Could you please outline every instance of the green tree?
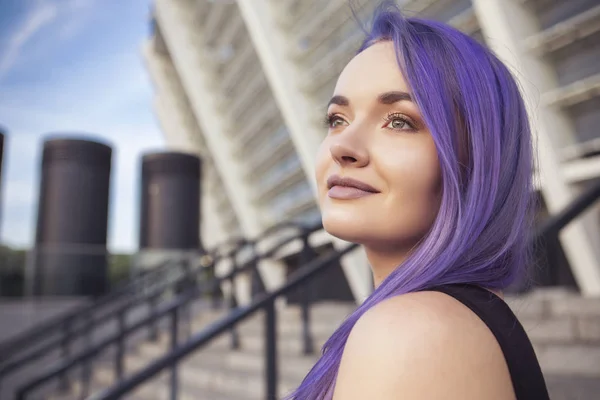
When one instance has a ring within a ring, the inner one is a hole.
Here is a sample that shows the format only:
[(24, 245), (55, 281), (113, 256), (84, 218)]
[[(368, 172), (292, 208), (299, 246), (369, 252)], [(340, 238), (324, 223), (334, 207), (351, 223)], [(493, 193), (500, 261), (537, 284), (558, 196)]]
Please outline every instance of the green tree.
[(24, 291), (25, 270), (26, 254), (26, 250), (18, 249), (13, 249), (6, 246), (0, 245), (0, 296), (22, 296)]
[(113, 287), (120, 282), (121, 282), (130, 278), (131, 265), (133, 258), (131, 254), (112, 254), (109, 259), (109, 279), (111, 287)]

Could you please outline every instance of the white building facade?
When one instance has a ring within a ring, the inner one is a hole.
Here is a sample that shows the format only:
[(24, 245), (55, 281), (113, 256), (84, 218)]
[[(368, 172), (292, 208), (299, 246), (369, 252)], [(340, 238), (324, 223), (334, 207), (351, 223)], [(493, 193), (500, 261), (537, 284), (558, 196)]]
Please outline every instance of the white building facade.
[[(239, 234), (251, 238), (274, 224), (289, 219), (310, 223), (320, 218), (315, 198), (313, 167), (317, 149), (326, 132), (321, 123), (338, 74), (357, 50), (364, 35), (349, 5), (353, 5), (356, 16), (367, 21), (378, 2), (366, 0), (154, 0), (152, 35), (144, 46), (144, 55), (156, 90), (155, 111), (170, 148), (199, 154), (204, 160), (202, 215), (202, 237), (207, 248)], [(559, 211), (600, 176), (600, 4), (595, 0), (401, 0), (397, 1), (407, 13), (445, 21), (488, 45), (514, 70), (528, 104), (536, 139), (539, 190), (550, 215)], [(559, 240), (572, 276), (584, 296), (600, 296), (600, 227), (597, 210), (588, 213), (564, 229)], [(360, 303), (370, 292), (372, 283), (365, 255), (360, 249), (342, 259), (341, 267), (353, 298)], [(286, 274), (285, 263), (275, 261), (259, 266), (267, 287), (282, 284)], [(324, 233), (316, 241), (337, 246), (345, 245)], [(239, 289), (243, 302), (249, 299), (249, 283)]]

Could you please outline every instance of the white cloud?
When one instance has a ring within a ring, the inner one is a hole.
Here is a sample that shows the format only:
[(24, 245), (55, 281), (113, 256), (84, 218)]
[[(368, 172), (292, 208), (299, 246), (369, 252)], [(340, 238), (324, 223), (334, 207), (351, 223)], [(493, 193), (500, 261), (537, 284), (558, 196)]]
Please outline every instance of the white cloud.
[[(54, 23), (60, 22), (57, 33), (51, 36), (60, 39), (53, 42), (56, 46), (62, 41), (70, 38), (76, 35), (79, 30), (84, 27), (86, 21), (85, 17), (91, 15), (95, 0), (37, 0), (34, 6), (30, 9), (25, 18), (8, 39), (8, 44), (0, 56), (0, 79), (17, 65), (23, 53), (25, 46), (32, 42), (37, 34)], [(44, 52), (52, 52), (53, 48), (45, 43)]]
[(56, 4), (45, 2), (38, 2), (37, 6), (32, 9), (23, 22), (12, 35), (6, 50), (0, 59), (0, 78), (13, 67), (19, 56), (22, 49), (32, 37), (55, 19), (58, 14), (58, 8)]

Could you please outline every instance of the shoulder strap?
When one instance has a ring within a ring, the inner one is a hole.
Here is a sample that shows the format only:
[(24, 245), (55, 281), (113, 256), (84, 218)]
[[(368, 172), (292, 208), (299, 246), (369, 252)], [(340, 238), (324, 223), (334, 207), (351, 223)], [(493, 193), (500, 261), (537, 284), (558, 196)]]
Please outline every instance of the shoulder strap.
[(517, 400), (545, 400), (549, 398), (544, 378), (532, 345), (523, 327), (508, 305), (500, 298), (491, 292), (476, 285), (461, 284), (432, 287), (426, 290), (443, 292), (461, 302), (476, 314), (488, 327), (495, 337), (500, 346), (506, 360)]

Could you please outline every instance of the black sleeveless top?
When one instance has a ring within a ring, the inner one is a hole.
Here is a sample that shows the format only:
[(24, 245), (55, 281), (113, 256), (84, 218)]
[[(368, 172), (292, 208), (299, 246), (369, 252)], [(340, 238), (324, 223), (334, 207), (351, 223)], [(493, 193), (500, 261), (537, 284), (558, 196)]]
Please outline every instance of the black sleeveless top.
[(549, 396), (541, 369), (532, 345), (523, 327), (508, 305), (499, 297), (489, 291), (475, 285), (461, 284), (445, 285), (429, 288), (427, 290), (442, 292), (458, 300), (474, 312), (487, 326), (494, 335), (504, 355), (508, 368), (517, 400), (548, 400)]

